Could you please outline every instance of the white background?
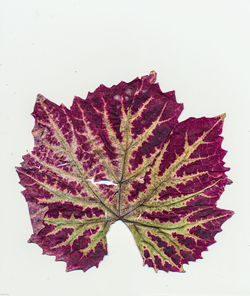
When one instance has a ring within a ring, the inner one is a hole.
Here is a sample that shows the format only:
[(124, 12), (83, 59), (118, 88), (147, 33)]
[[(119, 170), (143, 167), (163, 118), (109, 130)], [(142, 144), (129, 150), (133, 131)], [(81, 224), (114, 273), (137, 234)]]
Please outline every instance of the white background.
[[(250, 295), (250, 194), (249, 190), (250, 144), (250, 74), (250, 1), (236, 0), (197, 0), (173, 1), (105, 0), (101, 1), (71, 0), (14, 1), (0, 0), (0, 128), (1, 156), (0, 257), (0, 295), (20, 296), (91, 295), (127, 296), (210, 295)], [(34, 123), (31, 114), (37, 93), (41, 93), (58, 104), (62, 102), (69, 107), (75, 94), (85, 98), (88, 91), (92, 91), (101, 83), (110, 86), (123, 80), (130, 81), (136, 77), (147, 74), (152, 70), (158, 71), (158, 80), (163, 91), (176, 89), (177, 101), (184, 103), (185, 108), (180, 118), (182, 120), (190, 117), (213, 116), (226, 112), (227, 116), (223, 133), (224, 137), (223, 148), (229, 151), (225, 158), (226, 163), (231, 169), (228, 175), (235, 182), (227, 187), (218, 204), (222, 208), (234, 210), (236, 214), (223, 225), (223, 232), (216, 236), (217, 243), (209, 247), (209, 251), (203, 253), (204, 259), (185, 266), (186, 274), (156, 272), (151, 268), (143, 267), (139, 252), (129, 231), (120, 223), (114, 224), (108, 234), (108, 254), (100, 264), (99, 269), (92, 268), (85, 273), (78, 271), (65, 273), (65, 262), (54, 262), (54, 256), (42, 256), (40, 246), (26, 243), (32, 231), (26, 203), (21, 193), (21, 187), (14, 169), (21, 161), (21, 156), (32, 149), (33, 143), (31, 132)]]

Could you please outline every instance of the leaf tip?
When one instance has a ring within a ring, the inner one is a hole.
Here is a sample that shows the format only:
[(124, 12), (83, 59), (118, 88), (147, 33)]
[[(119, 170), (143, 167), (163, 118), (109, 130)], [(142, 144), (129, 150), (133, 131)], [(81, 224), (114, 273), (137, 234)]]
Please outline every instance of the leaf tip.
[(218, 116), (222, 119), (223, 122), (226, 117), (226, 113), (222, 113), (221, 115)]
[(157, 73), (153, 70), (152, 70), (149, 75), (149, 81), (152, 85), (156, 80), (157, 78)]
[(38, 93), (36, 98), (36, 102), (40, 102), (44, 101), (45, 98), (44, 97), (42, 94)]

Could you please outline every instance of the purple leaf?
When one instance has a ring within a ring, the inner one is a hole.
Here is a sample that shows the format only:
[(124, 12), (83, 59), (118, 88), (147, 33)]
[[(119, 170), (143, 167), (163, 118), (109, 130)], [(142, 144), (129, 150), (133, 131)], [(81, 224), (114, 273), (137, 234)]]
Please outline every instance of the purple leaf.
[(57, 260), (64, 260), (67, 264), (67, 271), (78, 269), (85, 271), (93, 266), (97, 266), (107, 253), (106, 235), (111, 224), (119, 220), (123, 221), (132, 232), (145, 264), (157, 270), (174, 271), (183, 271), (183, 264), (201, 258), (201, 254), (207, 247), (215, 242), (214, 236), (221, 231), (221, 226), (234, 212), (217, 208), (216, 204), (226, 185), (232, 183), (224, 173), (230, 169), (224, 167), (223, 157), (227, 154), (221, 147), (221, 136), (224, 114), (211, 118), (191, 118), (179, 123), (178, 118), (183, 109), (183, 105), (176, 102), (174, 91), (163, 93), (156, 82), (156, 73), (151, 71), (150, 75), (138, 78), (129, 83), (122, 82), (110, 88), (101, 85), (84, 100), (76, 96), (70, 109), (62, 105), (58, 106), (41, 95), (38, 95), (33, 114), (35, 121), (33, 132), (35, 144), (33, 151), (23, 157), (23, 162), (17, 170), (20, 178), (20, 184), (26, 188), (23, 193), (28, 203), (33, 231), (30, 242), (34, 242), (41, 246), (44, 254), (55, 255)]

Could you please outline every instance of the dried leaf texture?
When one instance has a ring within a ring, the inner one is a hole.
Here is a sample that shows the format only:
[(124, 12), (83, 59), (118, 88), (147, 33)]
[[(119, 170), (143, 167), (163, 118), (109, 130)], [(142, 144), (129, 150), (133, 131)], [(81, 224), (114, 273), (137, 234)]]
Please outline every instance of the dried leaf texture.
[[(101, 85), (93, 93), (89, 93), (85, 100), (75, 97), (70, 110), (63, 105), (58, 106), (41, 95), (38, 95), (33, 114), (35, 121), (33, 132), (35, 144), (33, 151), (23, 157), (23, 163), (17, 169), (20, 179), (20, 184), (26, 188), (23, 193), (28, 203), (33, 230), (30, 242), (34, 242), (41, 246), (44, 254), (55, 255), (57, 260), (64, 260), (67, 264), (67, 271), (79, 269), (85, 271), (93, 266), (97, 266), (107, 253), (106, 235), (112, 223), (122, 220), (132, 232), (145, 264), (157, 270), (172, 271), (184, 271), (183, 264), (201, 258), (201, 254), (207, 247), (215, 242), (214, 236), (221, 231), (221, 226), (234, 212), (217, 208), (216, 204), (226, 185), (231, 183), (224, 172), (230, 170), (224, 166), (223, 159), (226, 153), (221, 147), (221, 136), (224, 114), (211, 118), (191, 118), (179, 123), (178, 118), (183, 109), (183, 105), (176, 102), (174, 91), (163, 93), (156, 81), (156, 73), (152, 71), (149, 75), (136, 79), (129, 83), (122, 82), (110, 88)], [(103, 181), (113, 182), (105, 185)]]

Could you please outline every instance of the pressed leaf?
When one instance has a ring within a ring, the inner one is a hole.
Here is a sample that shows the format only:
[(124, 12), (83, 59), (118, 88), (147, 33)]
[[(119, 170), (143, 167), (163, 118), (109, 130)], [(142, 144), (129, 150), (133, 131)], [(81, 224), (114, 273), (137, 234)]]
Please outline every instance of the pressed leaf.
[(57, 260), (64, 260), (67, 264), (67, 270), (81, 269), (85, 271), (93, 266), (97, 266), (107, 252), (106, 235), (111, 224), (119, 220), (123, 221), (132, 232), (145, 264), (157, 270), (174, 271), (183, 271), (183, 264), (201, 258), (201, 254), (207, 247), (215, 242), (214, 236), (221, 231), (221, 226), (234, 212), (217, 208), (216, 204), (226, 185), (231, 183), (224, 172), (230, 170), (224, 166), (223, 159), (226, 153), (221, 147), (221, 136), (224, 114), (211, 118), (191, 118), (179, 123), (178, 118), (183, 109), (183, 105), (176, 102), (174, 91), (163, 93), (156, 82), (156, 73), (151, 71), (150, 75), (138, 78), (129, 83), (122, 82), (110, 88), (101, 85), (84, 100), (76, 96), (70, 109), (62, 105), (58, 106), (41, 95), (38, 95), (33, 114), (35, 121), (33, 132), (35, 144), (33, 151), (23, 157), (24, 161), (17, 169), (21, 183), (25, 188), (23, 193), (28, 203), (33, 231), (30, 241), (42, 246), (44, 254), (55, 255)]

